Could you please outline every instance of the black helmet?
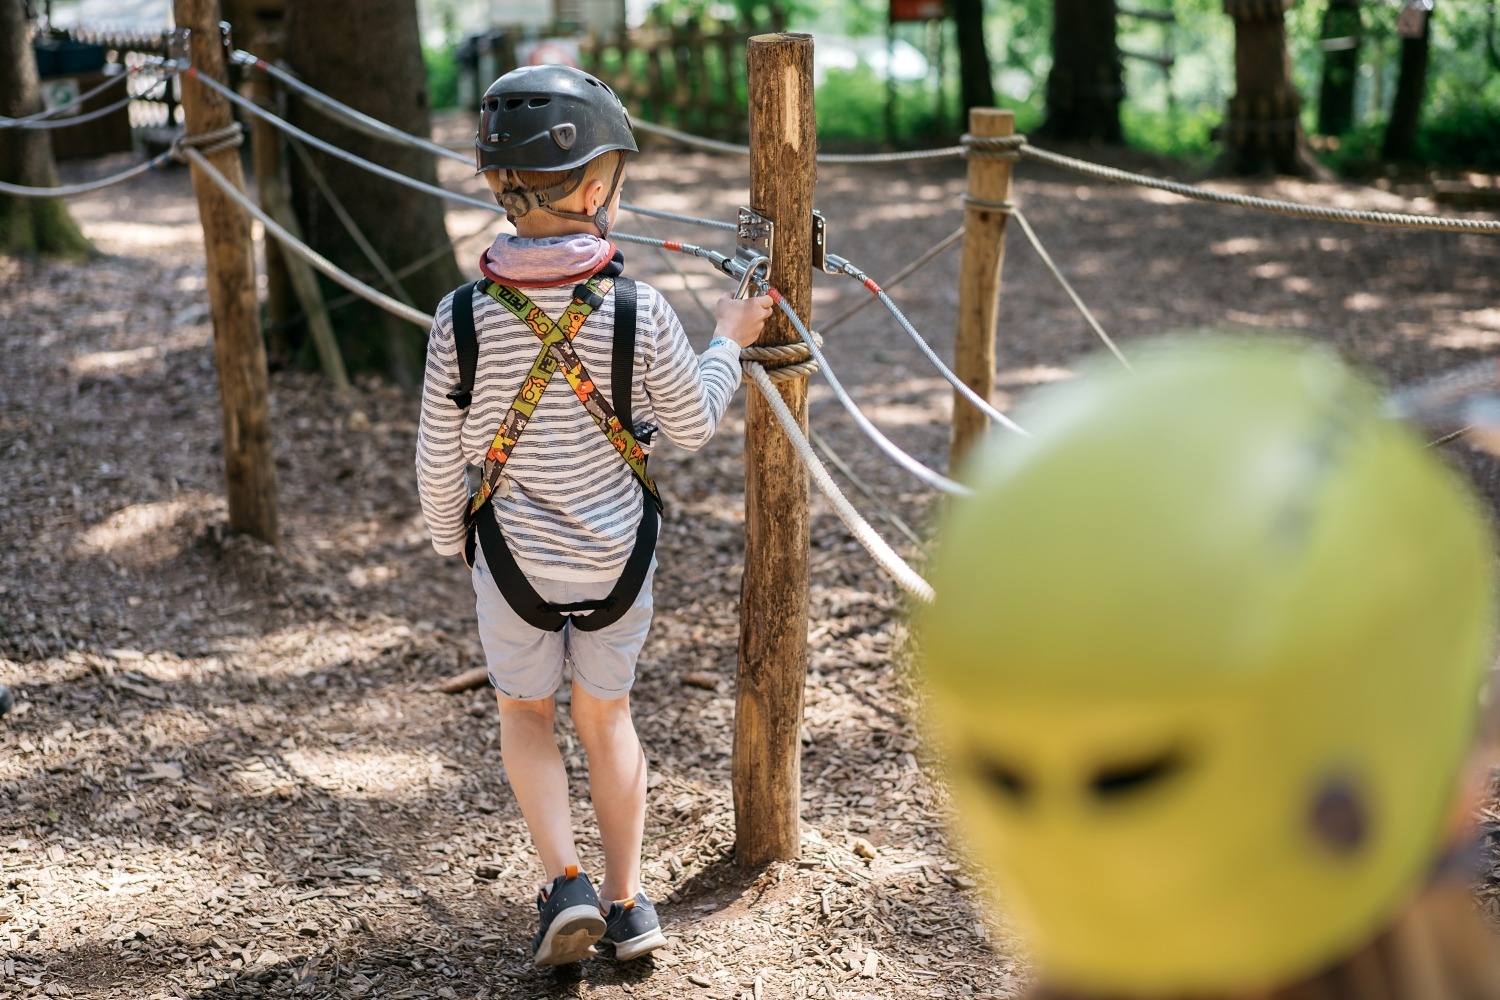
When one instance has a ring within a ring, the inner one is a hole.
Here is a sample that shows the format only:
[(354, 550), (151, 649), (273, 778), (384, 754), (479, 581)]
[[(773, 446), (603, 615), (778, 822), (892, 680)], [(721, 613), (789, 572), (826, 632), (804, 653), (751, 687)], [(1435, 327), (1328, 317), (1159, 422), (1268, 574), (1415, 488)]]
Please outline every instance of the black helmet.
[(638, 151), (629, 122), (628, 112), (610, 87), (584, 71), (564, 66), (523, 66), (500, 77), (488, 88), (481, 102), (479, 131), (476, 137), (477, 170), (567, 170), (581, 166), (609, 150)]
[(570, 171), (573, 175), (563, 182), (541, 191), (510, 191), (500, 197), (501, 205), (515, 218), (539, 207), (566, 217), (593, 221), (603, 236), (609, 225), (607, 208), (620, 179), (619, 167), (598, 215), (592, 217), (550, 209), (549, 204), (571, 194), (581, 184), (586, 163), (608, 151), (638, 152), (626, 110), (611, 88), (588, 73), (568, 66), (524, 66), (504, 74), (489, 87), (481, 101), (479, 130), (476, 136), (476, 168), (478, 172), (519, 170)]

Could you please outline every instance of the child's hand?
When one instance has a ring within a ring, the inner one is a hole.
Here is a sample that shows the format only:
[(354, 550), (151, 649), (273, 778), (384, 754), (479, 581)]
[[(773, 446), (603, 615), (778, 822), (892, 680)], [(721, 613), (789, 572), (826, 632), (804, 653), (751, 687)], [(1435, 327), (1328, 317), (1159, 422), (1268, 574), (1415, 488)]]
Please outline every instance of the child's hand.
[(768, 295), (742, 299), (737, 299), (726, 292), (718, 301), (715, 308), (716, 327), (715, 336), (727, 337), (743, 348), (751, 345), (758, 339), (773, 307), (773, 299)]

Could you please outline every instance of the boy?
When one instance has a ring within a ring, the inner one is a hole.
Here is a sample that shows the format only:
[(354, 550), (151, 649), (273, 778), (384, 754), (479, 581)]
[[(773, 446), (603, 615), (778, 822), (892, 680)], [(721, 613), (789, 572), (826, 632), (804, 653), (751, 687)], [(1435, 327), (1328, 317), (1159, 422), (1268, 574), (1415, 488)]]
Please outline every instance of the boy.
[[(538, 892), (540, 926), (532, 945), (536, 966), (579, 962), (602, 940), (617, 960), (630, 960), (665, 944), (653, 905), (640, 889), (647, 766), (628, 709), (635, 662), (652, 617), (651, 578), (659, 499), (645, 467), (645, 446), (656, 429), (682, 448), (697, 449), (710, 438), (740, 380), (739, 349), (755, 341), (773, 305), (769, 297), (719, 300), (714, 338), (702, 356), (696, 356), (671, 308), (654, 288), (620, 277), (621, 257), (606, 239), (618, 208), (626, 156), (637, 151), (626, 111), (610, 89), (588, 74), (562, 66), (517, 69), (495, 81), (482, 100), (476, 164), (515, 226), (517, 236), (500, 235), (479, 262), (486, 280), (464, 286), (440, 304), (430, 337), (417, 456), (420, 500), (436, 551), (465, 555), (472, 568), (481, 638), (498, 701), (503, 764), (550, 883)], [(580, 869), (570, 821), (567, 774), (553, 733), (554, 699), (566, 658), (573, 666), (571, 715), (589, 759), (590, 789), (606, 863), (599, 894)], [(471, 395), (460, 362), (467, 328), (476, 332)], [(483, 480), (471, 503), (465, 467), (484, 462)], [(552, 376), (560, 367), (568, 382), (551, 387)]]

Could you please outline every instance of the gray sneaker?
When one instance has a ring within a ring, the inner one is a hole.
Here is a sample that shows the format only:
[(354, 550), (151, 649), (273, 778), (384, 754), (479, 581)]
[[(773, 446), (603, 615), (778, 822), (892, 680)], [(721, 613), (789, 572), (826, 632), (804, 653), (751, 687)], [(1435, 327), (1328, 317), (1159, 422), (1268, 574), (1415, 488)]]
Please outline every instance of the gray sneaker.
[(665, 945), (667, 941), (661, 930), (656, 910), (643, 892), (639, 892), (631, 899), (612, 903), (605, 917), (606, 928), (600, 941), (617, 961), (628, 961), (647, 954)]
[(533, 963), (537, 966), (553, 966), (579, 962), (593, 954), (593, 944), (605, 933), (606, 923), (600, 909), (597, 895), (588, 878), (574, 866), (569, 866), (564, 874), (554, 879), (550, 887), (539, 892), (537, 902), (541, 926), (533, 941)]

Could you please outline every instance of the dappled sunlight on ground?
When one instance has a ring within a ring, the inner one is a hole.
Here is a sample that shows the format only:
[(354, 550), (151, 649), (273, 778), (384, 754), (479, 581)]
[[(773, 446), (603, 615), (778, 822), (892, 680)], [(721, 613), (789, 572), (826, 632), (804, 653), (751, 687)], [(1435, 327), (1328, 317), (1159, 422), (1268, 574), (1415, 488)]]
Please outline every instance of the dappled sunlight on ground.
[[(439, 694), (440, 682), (481, 662), (466, 571), (432, 552), (417, 514), (412, 469), (416, 402), (378, 379), (341, 401), (303, 370), (273, 375), (273, 424), (283, 542), (278, 551), (226, 533), (218, 402), (196, 209), (185, 170), (173, 168), (74, 204), (74, 215), (108, 255), (86, 266), (0, 260), (0, 458), (0, 591), (0, 677), (20, 698), (0, 730), (0, 942), (25, 993), (121, 998), (267, 996), (502, 998), (742, 996), (910, 999), (1012, 994), (1026, 976), (1014, 939), (985, 926), (981, 871), (947, 839), (944, 795), (912, 716), (906, 605), (816, 495), (811, 501), (809, 667), (802, 740), (804, 846), (800, 860), (745, 874), (734, 869), (730, 768), (743, 544), (743, 402), (700, 453), (657, 442), (652, 467), (667, 496), (654, 624), (632, 698), (650, 766), (644, 880), (660, 904), (672, 945), (652, 964), (588, 963), (577, 981), (527, 966), (538, 867), (499, 763), (495, 702), (487, 690)], [(1491, 353), (1500, 339), (1500, 240), (1319, 224), (1183, 203), (1167, 194), (1090, 183), (1020, 163), (1015, 195), (1062, 269), (1125, 351), (1162, 331), (1236, 327), (1247, 335), (1293, 329), (1330, 342), (1396, 383)], [(962, 163), (820, 168), (819, 206), (830, 219), (830, 246), (883, 283), (961, 223)], [(874, 305), (828, 337), (829, 362), (872, 419), (926, 464), (944, 467), (953, 395), (890, 317)], [(995, 402), (1005, 409), (1034, 387), (1069, 377), (1099, 344), (1014, 226), (1004, 262)], [(820, 378), (809, 389), (812, 425), (858, 476), (853, 502), (927, 534), (939, 504), (862, 437)], [(632, 163), (629, 197), (650, 206), (728, 221), (748, 191), (743, 161), (654, 149)], [(954, 247), (890, 292), (942, 357), (951, 356), (960, 250)], [(704, 264), (627, 246), (631, 274), (660, 285), (700, 348), (712, 328), (685, 288), (711, 302), (731, 284)], [(1388, 192), (1280, 181), (1232, 189), (1362, 207), (1421, 210)], [(504, 222), (467, 207), (448, 216), (464, 268)], [(855, 281), (817, 275), (814, 327), (869, 296)], [(588, 827), (584, 754), (563, 711), (558, 725), (579, 827)], [(656, 220), (622, 219), (621, 228), (728, 250), (729, 234)], [(1500, 493), (1494, 462), (1460, 444), (1444, 450), (1492, 500)], [(444, 180), (487, 198), (464, 164), (440, 164)], [(924, 552), (892, 532), (891, 540), (920, 566)], [(598, 868), (598, 843), (584, 837), (585, 862)]]

